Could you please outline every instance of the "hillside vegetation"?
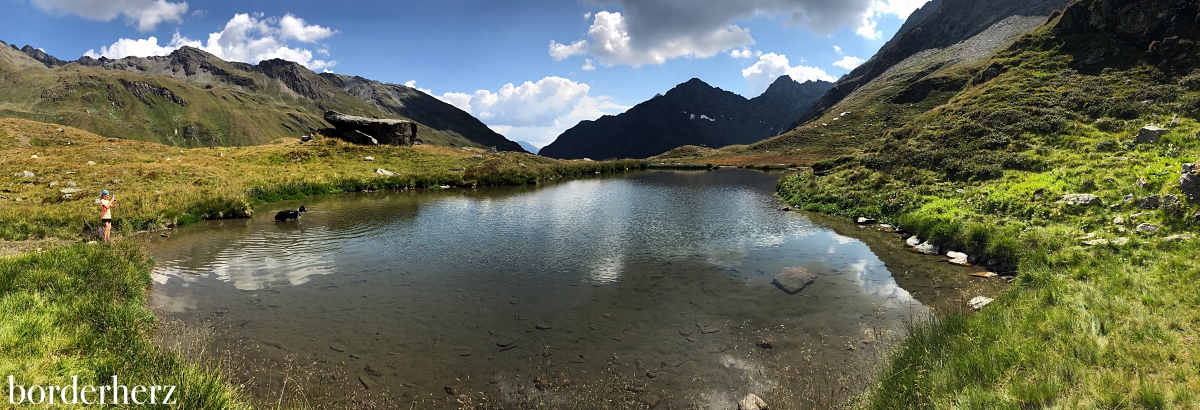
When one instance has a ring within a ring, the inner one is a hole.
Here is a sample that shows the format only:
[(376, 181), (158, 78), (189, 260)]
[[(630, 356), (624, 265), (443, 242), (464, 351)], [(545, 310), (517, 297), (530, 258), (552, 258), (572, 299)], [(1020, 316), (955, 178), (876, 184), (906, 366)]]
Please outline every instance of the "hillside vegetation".
[[(1196, 2), (1172, 2), (1089, 0), (1075, 2), (1045, 26), (994, 55), (948, 99), (895, 128), (865, 127), (882, 135), (865, 140), (862, 148), (814, 164), (815, 169), (782, 179), (778, 192), (785, 200), (806, 209), (848, 216), (873, 216), (896, 224), (923, 239), (995, 261), (994, 269), (1014, 269), (1020, 273), (1013, 287), (978, 313), (945, 312), (930, 323), (913, 325), (866, 401), (872, 408), (1192, 408), (1200, 405), (1195, 389), (1200, 382), (1200, 306), (1200, 248), (1193, 234), (1200, 220), (1188, 183), (1195, 176), (1185, 166), (1200, 157), (1200, 72), (1189, 71), (1197, 64)], [(1150, 122), (1171, 130), (1156, 143), (1138, 143), (1133, 135)], [(1078, 205), (1061, 200), (1068, 194), (1097, 195), (1098, 203)], [(780, 139), (779, 148), (795, 147)]]

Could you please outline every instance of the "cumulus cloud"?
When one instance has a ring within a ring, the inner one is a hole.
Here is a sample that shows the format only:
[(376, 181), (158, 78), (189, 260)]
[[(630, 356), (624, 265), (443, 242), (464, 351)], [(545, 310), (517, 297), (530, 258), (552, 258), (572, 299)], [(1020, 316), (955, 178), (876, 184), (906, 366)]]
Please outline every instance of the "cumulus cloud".
[(471, 94), (461, 93), (444, 93), (442, 99), (476, 116), (489, 125), (503, 125), (523, 127), (530, 126), (548, 126), (557, 124), (557, 120), (571, 112), (574, 108), (587, 94), (590, 88), (587, 84), (575, 82), (565, 78), (550, 76), (534, 82), (528, 81), (518, 86), (511, 83), (504, 85), (496, 92), (485, 90), (478, 90)]
[(857, 57), (849, 56), (845, 56), (840, 60), (832, 64), (834, 65), (848, 70), (852, 70), (865, 62), (865, 60)]
[(125, 16), (139, 31), (150, 31), (163, 22), (180, 22), (188, 10), (189, 5), (185, 2), (172, 3), (165, 0), (109, 0), (105, 1), (87, 0), (30, 0), (33, 4), (39, 8), (48, 12), (62, 14), (73, 14), (88, 19), (102, 21), (110, 21), (121, 15)]
[(661, 64), (669, 59), (681, 57), (705, 58), (737, 48), (756, 44), (750, 32), (735, 23), (763, 16), (787, 16), (786, 24), (802, 26), (819, 35), (829, 35), (835, 30), (848, 27), (866, 38), (877, 38), (882, 35), (877, 29), (877, 18), (889, 15), (904, 18), (929, 0), (747, 0), (714, 2), (709, 0), (620, 0), (622, 12), (601, 11), (590, 15), (593, 20), (584, 39), (563, 43), (551, 40), (549, 54), (557, 61), (577, 55), (590, 54), (606, 66), (622, 64), (636, 67), (646, 64)]
[(637, 35), (636, 27), (630, 25), (640, 23), (628, 20), (621, 13), (602, 11), (595, 14), (594, 21), (588, 32), (591, 41), (580, 40), (567, 45), (551, 40), (550, 53), (555, 60), (561, 60), (574, 55), (590, 53), (606, 66), (621, 64), (637, 67), (646, 64), (663, 64), (668, 59), (680, 57), (706, 58), (735, 47), (755, 44), (748, 30), (733, 24), (725, 25), (702, 32), (655, 33), (653, 40)]
[(416, 86), (416, 80), (410, 80), (406, 82), (405, 81), (404, 85), (410, 88), (412, 88), (422, 92), (426, 94), (433, 95), (433, 93), (431, 90), (419, 87)]
[(803, 82), (811, 80), (819, 80), (833, 82), (837, 80), (820, 68), (799, 65), (793, 67), (786, 56), (773, 53), (768, 53), (759, 57), (759, 61), (742, 71), (742, 75), (746, 79), (749, 86), (749, 95), (757, 96), (767, 89), (779, 76), (786, 75), (798, 82)]
[(745, 59), (751, 58), (753, 54), (752, 54), (751, 50), (743, 48), (739, 50), (733, 50), (730, 54), (730, 58), (740, 59), (747, 58)]
[[(534, 82), (527, 81), (519, 86), (511, 83), (505, 85), (495, 92), (488, 90), (479, 90), (472, 93), (448, 92), (438, 95), (422, 90), (477, 117), (495, 131), (513, 140), (524, 140), (540, 147), (547, 145), (565, 130), (584, 120), (594, 120), (604, 115), (614, 115), (631, 108), (617, 103), (609, 96), (590, 96), (588, 85), (564, 78), (550, 76)], [(415, 87), (415, 80), (405, 84)]]
[(842, 49), (840, 46), (834, 45), (833, 47), (836, 53), (839, 54), (843, 54)]
[(329, 37), (336, 33), (336, 31), (326, 27), (322, 27), (318, 25), (307, 25), (305, 20), (296, 17), (289, 13), (279, 20), (279, 32), (281, 40), (294, 39), (304, 42), (315, 42)]
[(593, 60), (589, 59), (585, 59), (585, 64), (580, 68), (585, 71), (595, 71), (596, 68), (593, 62)]
[[(225, 60), (255, 63), (264, 60), (278, 58), (296, 62), (315, 71), (327, 69), (337, 64), (336, 60), (315, 59), (312, 51), (288, 45), (288, 40), (312, 43), (336, 34), (338, 31), (316, 25), (307, 25), (304, 20), (288, 14), (281, 19), (266, 18), (260, 13), (256, 14), (237, 14), (227, 22), (222, 31), (209, 34), (207, 42), (184, 37), (177, 31), (168, 43), (159, 46), (157, 38), (135, 39), (122, 38), (109, 46), (101, 47), (100, 52), (90, 49), (84, 55), (95, 58), (103, 57), (118, 59), (130, 56), (156, 56), (167, 55), (184, 45), (201, 49)], [(322, 54), (328, 55), (327, 50), (321, 49)]]

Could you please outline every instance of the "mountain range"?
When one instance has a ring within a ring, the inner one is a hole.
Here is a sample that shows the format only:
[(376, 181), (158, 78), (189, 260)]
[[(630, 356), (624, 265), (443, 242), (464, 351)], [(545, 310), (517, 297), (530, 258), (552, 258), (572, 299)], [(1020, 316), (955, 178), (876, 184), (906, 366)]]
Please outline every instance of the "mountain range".
[(283, 136), (297, 136), (330, 126), (323, 120), (324, 111), (331, 110), (364, 117), (409, 119), (418, 123), (418, 137), (425, 143), (453, 146), (493, 147), (506, 151), (525, 151), (517, 144), (503, 137), (464, 111), (410, 87), (329, 73), (317, 74), (296, 63), (279, 59), (263, 60), (257, 65), (226, 61), (193, 47), (183, 47), (166, 56), (113, 59), (84, 57), (69, 63), (27, 45), (20, 49), (14, 46), (0, 46), (0, 116), (24, 118), (78, 127), (105, 136), (144, 140), (184, 146), (243, 145), (261, 144)]
[(539, 154), (556, 158), (590, 158), (597, 159), (650, 157), (684, 145), (699, 145), (715, 148), (738, 144), (748, 144), (789, 131), (789, 125), (819, 97), (832, 87), (834, 83), (819, 81), (799, 83), (785, 75), (776, 79), (762, 95), (751, 99), (709, 85), (699, 79), (694, 78), (673, 88), (663, 95), (658, 95), (616, 116), (605, 116), (593, 121), (583, 121), (563, 133), (552, 143), (542, 148)]

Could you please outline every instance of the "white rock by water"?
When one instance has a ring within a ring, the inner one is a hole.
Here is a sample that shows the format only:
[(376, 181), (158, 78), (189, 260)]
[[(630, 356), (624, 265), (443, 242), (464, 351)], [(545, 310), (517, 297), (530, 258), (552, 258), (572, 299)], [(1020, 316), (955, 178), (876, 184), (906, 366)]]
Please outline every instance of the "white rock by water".
[(970, 266), (968, 259), (968, 255), (961, 252), (951, 251), (946, 254), (950, 258), (949, 263), (962, 266)]
[(921, 253), (929, 255), (938, 255), (940, 252), (940, 248), (936, 245), (932, 244), (928, 242), (925, 242), (918, 245), (914, 246), (915, 250)]
[(978, 296), (968, 301), (968, 306), (974, 310), (978, 310), (987, 305), (991, 303), (994, 299), (982, 296)]
[(375, 173), (386, 176), (393, 176), (397, 175), (395, 173), (381, 168), (376, 168)]
[(914, 247), (922, 243), (922, 242), (919, 238), (915, 236), (911, 236), (906, 240), (906, 244), (910, 246), (914, 246)]

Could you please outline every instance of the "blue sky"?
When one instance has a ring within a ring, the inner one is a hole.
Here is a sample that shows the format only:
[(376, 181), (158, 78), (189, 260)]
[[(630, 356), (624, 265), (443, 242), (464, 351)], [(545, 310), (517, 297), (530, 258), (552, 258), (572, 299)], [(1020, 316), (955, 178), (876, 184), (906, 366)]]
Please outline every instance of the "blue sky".
[(447, 0), (431, 1), (260, 1), (217, 2), (192, 0), (5, 0), (0, 1), (0, 40), (20, 46), (28, 44), (68, 61), (86, 55), (111, 57), (163, 55), (184, 44), (203, 48), (225, 59), (250, 62), (277, 57), (297, 61), (318, 72), (326, 70), (416, 87), (470, 112), (507, 137), (543, 146), (579, 121), (617, 113), (694, 77), (721, 88), (749, 97), (757, 96), (778, 75), (789, 74), (795, 79), (836, 79), (870, 56), (895, 33), (909, 13), (929, 0), (594, 0), (524, 1)]

